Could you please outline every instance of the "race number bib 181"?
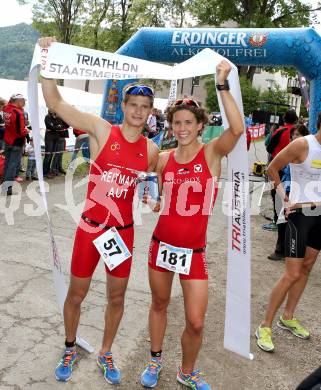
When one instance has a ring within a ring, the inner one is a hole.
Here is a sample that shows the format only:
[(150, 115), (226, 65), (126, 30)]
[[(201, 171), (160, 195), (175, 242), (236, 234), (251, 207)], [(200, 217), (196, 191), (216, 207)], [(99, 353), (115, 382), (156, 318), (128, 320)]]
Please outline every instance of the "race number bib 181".
[(122, 263), (127, 259), (131, 257), (131, 254), (123, 240), (115, 227), (112, 227), (93, 241), (96, 248), (109, 269), (111, 271)]
[(177, 247), (167, 244), (163, 242), (160, 242), (157, 257), (156, 265), (163, 268), (168, 270), (174, 272), (181, 274), (189, 275), (191, 265), (193, 250), (188, 248)]

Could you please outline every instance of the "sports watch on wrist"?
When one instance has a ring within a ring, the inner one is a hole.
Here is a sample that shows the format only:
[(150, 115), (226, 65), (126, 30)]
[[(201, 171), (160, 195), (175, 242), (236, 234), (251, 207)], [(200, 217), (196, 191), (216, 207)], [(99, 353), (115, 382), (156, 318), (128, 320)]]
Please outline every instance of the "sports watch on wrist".
[(216, 84), (216, 87), (218, 91), (229, 91), (230, 89), (228, 80), (226, 79), (224, 82), (224, 84)]

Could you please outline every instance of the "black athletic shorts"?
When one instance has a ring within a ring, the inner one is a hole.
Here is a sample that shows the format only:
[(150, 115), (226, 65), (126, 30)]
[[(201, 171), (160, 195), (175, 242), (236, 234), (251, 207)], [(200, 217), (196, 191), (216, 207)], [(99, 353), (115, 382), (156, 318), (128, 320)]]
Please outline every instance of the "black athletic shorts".
[(285, 237), (285, 257), (300, 258), (304, 258), (306, 249), (307, 246), (317, 250), (321, 250), (321, 206), (317, 207), (313, 208), (296, 209), (288, 216), (288, 220)]

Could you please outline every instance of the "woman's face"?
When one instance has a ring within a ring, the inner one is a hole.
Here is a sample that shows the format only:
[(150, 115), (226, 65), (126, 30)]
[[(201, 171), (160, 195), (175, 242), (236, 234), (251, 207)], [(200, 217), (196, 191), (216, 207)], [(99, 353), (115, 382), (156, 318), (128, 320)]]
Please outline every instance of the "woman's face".
[(172, 128), (175, 136), (179, 144), (183, 145), (187, 145), (196, 140), (199, 132), (202, 129), (203, 125), (202, 123), (198, 123), (194, 113), (186, 109), (177, 111), (173, 115)]
[(292, 134), (292, 139), (291, 137), (292, 141), (300, 137), (302, 137), (302, 136), (298, 130), (294, 130), (294, 132)]

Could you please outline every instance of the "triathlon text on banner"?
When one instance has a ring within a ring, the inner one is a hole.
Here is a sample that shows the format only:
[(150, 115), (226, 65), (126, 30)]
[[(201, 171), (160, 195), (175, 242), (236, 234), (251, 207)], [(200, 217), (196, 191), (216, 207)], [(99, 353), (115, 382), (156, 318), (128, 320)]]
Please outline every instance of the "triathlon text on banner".
[[(187, 78), (215, 73), (216, 66), (224, 58), (210, 49), (205, 49), (189, 59), (173, 67), (161, 64), (125, 56), (57, 43), (53, 43), (49, 49), (42, 49), (37, 45), (35, 49), (30, 72), (28, 90), (28, 95), (30, 106), (30, 114), (33, 131), (39, 183), (45, 207), (48, 211), (42, 171), (40, 148), (40, 138), (38, 112), (37, 79), (39, 66), (41, 75), (48, 78), (69, 79), (130, 79), (149, 78), (171, 80)], [(224, 347), (247, 358), (251, 358), (250, 344), (250, 234), (248, 204), (248, 163), (246, 151), (246, 140), (244, 134), (228, 157), (228, 175), (230, 186), (230, 207), (232, 212), (228, 219), (228, 263)], [(54, 278), (60, 311), (65, 298), (66, 287), (57, 250), (52, 232), (49, 214), (47, 210), (50, 237), (52, 244), (54, 263)], [(237, 69), (231, 62), (232, 70), (229, 76), (230, 90), (243, 116), (242, 100)], [(218, 93), (218, 98), (223, 120), (224, 128), (229, 127), (221, 100)], [(86, 350), (91, 349), (85, 341), (78, 338), (77, 342), (82, 342)]]

